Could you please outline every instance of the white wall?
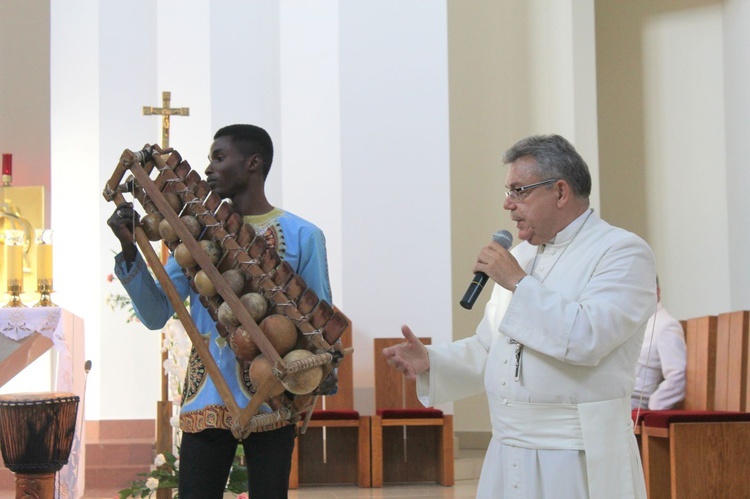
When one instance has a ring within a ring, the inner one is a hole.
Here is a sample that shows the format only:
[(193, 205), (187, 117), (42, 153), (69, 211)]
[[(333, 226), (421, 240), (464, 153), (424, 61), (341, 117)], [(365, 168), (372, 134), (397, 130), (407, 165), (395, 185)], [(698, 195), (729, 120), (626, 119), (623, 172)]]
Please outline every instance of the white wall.
[[(453, 290), (452, 297), (454, 338), (458, 339), (473, 335), (490, 293), (485, 292), (470, 312), (457, 305), (471, 277), (470, 270), (480, 249), (499, 227), (516, 232), (508, 213), (502, 209), (504, 185), (507, 169), (501, 162), (502, 153), (519, 139), (532, 134), (558, 133), (572, 141), (589, 165), (594, 184), (591, 203), (598, 210), (598, 147), (596, 105), (597, 101), (593, 1), (568, 1), (550, 0), (526, 3), (509, 0), (494, 2), (478, 2), (476, 9), (467, 10), (463, 1), (455, 1), (449, 8), (450, 69), (452, 192), (451, 214), (453, 223), (451, 229)], [(455, 427), (457, 431), (479, 431), (488, 429), (489, 414), (485, 395), (480, 395), (455, 403)]]
[(355, 404), (370, 414), (374, 403), (372, 338), (400, 336), (400, 325), (409, 324), (417, 335), (429, 336), (437, 343), (451, 340), (450, 214), (446, 10), (444, 1), (431, 2), (387, 0), (375, 2), (340, 2), (340, 85), (343, 253), (343, 276), (346, 310), (355, 326), (354, 344), (359, 353), (355, 359)]
[[(159, 336), (138, 325), (124, 325), (124, 313), (112, 313), (103, 303), (104, 294), (119, 288), (106, 282), (118, 244), (104, 224), (114, 207), (99, 196), (122, 151), (161, 141), (160, 118), (141, 116), (143, 105), (160, 106), (162, 90), (172, 91), (172, 107), (190, 107), (190, 117), (173, 117), (169, 143), (200, 173), (215, 129), (236, 122), (255, 123), (267, 128), (275, 140), (276, 156), (268, 186), (270, 200), (317, 223), (327, 233), (334, 300), (355, 323), (356, 405), (367, 413), (373, 406), (372, 337), (398, 335), (402, 321), (440, 342), (451, 339), (450, 273), (425, 273), (424, 269), (450, 268), (447, 65), (445, 4), (417, 2), (340, 3), (332, 0), (301, 5), (295, 2), (179, 2), (174, 0), (121, 2), (79, 0), (74, 8), (53, 4), (51, 20), (54, 47), (51, 60), (53, 141), (52, 166), (55, 191), (80, 193), (55, 200), (54, 210), (79, 213), (77, 218), (94, 244), (84, 266), (71, 263), (81, 260), (80, 232), (60, 224), (59, 237), (64, 246), (56, 255), (61, 303), (86, 319), (88, 356), (93, 360), (86, 415), (91, 419), (152, 418), (159, 389)], [(425, 245), (430, 251), (412, 251)]]
[(727, 169), (725, 178), (728, 197), (727, 211), (728, 215), (729, 271), (730, 310), (750, 309), (750, 260), (747, 255), (750, 244), (750, 202), (748, 202), (747, 190), (750, 183), (750, 169), (747, 162), (750, 157), (750, 141), (747, 134), (750, 128), (750, 54), (748, 39), (750, 31), (750, 3), (746, 0), (730, 0), (724, 2), (723, 23), (723, 50), (726, 148)]
[(594, 188), (590, 199), (592, 207), (599, 209), (599, 179), (598, 134), (596, 108), (597, 101), (596, 80), (594, 6), (593, 0), (546, 0), (531, 3), (527, 19), (523, 19), (528, 27), (529, 65), (528, 85), (532, 88), (529, 103), (532, 122), (531, 133), (556, 133), (562, 135), (572, 142), (589, 166)]
[[(50, 86), (49, 63), (50, 48), (49, 15), (50, 7), (48, 1), (5, 0), (0, 3), (0, 153), (13, 154), (13, 186), (44, 186), (46, 195), (49, 200), (50, 174), (49, 170), (50, 142), (49, 138), (50, 120), (49, 110), (50, 102)], [(47, 204), (44, 218), (48, 228), (50, 220), (49, 204)]]
[(336, 0), (304, 3), (289, 1), (281, 3), (279, 28), (280, 52), (278, 59), (281, 65), (278, 91), (283, 97), (278, 108), (281, 126), (278, 142), (282, 147), (284, 168), (282, 174), (283, 193), (276, 201), (286, 209), (303, 217), (319, 226), (325, 232), (329, 264), (329, 272), (334, 304), (347, 312), (342, 275), (342, 181), (339, 81), (339, 8)]
[(745, 190), (748, 179), (748, 94), (748, 34), (750, 30), (750, 4), (746, 1), (694, 0), (686, 3), (669, 0), (635, 0), (629, 3), (597, 1), (597, 55), (598, 59), (600, 148), (602, 155), (603, 216), (638, 233), (650, 243), (656, 255), (664, 303), (676, 317), (682, 319), (750, 308), (750, 273), (746, 256), (750, 229), (747, 223), (750, 207)]
[[(685, 318), (731, 310), (729, 279), (729, 228), (728, 224), (724, 116), (724, 65), (722, 57), (722, 16), (721, 6), (679, 11), (652, 17), (643, 28), (645, 130), (649, 240), (657, 258), (663, 302), (676, 317)], [(696, 261), (710, 263), (705, 265), (696, 265)]]
[[(258, 125), (267, 130), (274, 141), (276, 151), (273, 165), (266, 183), (266, 193), (271, 202), (280, 204), (283, 199), (281, 173), (284, 152), (280, 146), (283, 139), (281, 135), (280, 38), (280, 9), (284, 2), (266, 1), (249, 2), (241, 0), (229, 0), (220, 2), (210, 2), (210, 25), (206, 28), (210, 35), (210, 71), (211, 133), (228, 124), (247, 123)], [(207, 155), (210, 142), (207, 137), (202, 140), (206, 144), (205, 151), (199, 158), (203, 162)]]

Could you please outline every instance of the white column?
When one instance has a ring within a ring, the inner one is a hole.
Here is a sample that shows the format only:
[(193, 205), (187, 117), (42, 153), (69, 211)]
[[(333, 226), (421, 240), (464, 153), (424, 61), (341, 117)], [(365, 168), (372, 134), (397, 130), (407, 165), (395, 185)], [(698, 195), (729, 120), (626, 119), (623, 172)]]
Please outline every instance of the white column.
[[(750, 30), (750, 3), (743, 0), (731, 0), (724, 3), (723, 21), (724, 25), (725, 128), (727, 169), (726, 176), (728, 224), (729, 279), (730, 301), (728, 310), (741, 310), (750, 308), (750, 261), (747, 257), (747, 249), (750, 245), (750, 202), (748, 201), (747, 190), (750, 183), (750, 171), (747, 160), (750, 155), (750, 142), (747, 137), (750, 126), (750, 96), (747, 91), (750, 86), (750, 50), (748, 50), (748, 34)], [(700, 198), (706, 199), (702, 194)]]
[[(271, 0), (249, 2), (241, 0), (211, 2), (210, 27), (210, 73), (211, 133), (224, 126), (234, 124), (253, 124), (265, 128), (274, 140), (275, 160), (266, 183), (266, 194), (272, 204), (281, 204), (283, 198), (281, 180), (283, 157), (280, 118), (280, 62), (279, 3)], [(202, 157), (208, 154), (208, 143)]]
[(400, 336), (401, 324), (408, 323), (418, 335), (429, 336), (437, 343), (451, 341), (450, 207), (446, 5), (444, 1), (431, 2), (388, 0), (375, 2), (340, 2), (340, 88), (342, 188), (343, 288), (346, 311), (353, 320), (355, 328), (355, 400), (359, 410), (371, 411), (374, 403), (372, 338)]
[(718, 5), (699, 9), (677, 11), (651, 17), (643, 28), (644, 129), (649, 242), (656, 256), (664, 305), (677, 317), (684, 318), (729, 311), (728, 227), (723, 86), (724, 64), (722, 60), (722, 7)]
[(345, 293), (342, 281), (342, 184), (339, 66), (339, 2), (335, 0), (323, 0), (316, 2), (301, 3), (294, 1), (281, 2), (280, 23), (280, 114), (281, 132), (276, 141), (283, 163), (282, 173), (283, 195), (280, 206), (306, 219), (320, 227), (325, 232), (331, 284), (334, 304), (346, 312)]
[(598, 170), (598, 135), (596, 109), (595, 21), (593, 0), (545, 0), (529, 4), (529, 29), (528, 33), (530, 73), (528, 82), (531, 88), (530, 105), (532, 120), (532, 133), (554, 133), (562, 135), (572, 142), (588, 164), (592, 177), (593, 186), (591, 200), (592, 207), (599, 208)]
[(52, 227), (55, 231), (54, 261), (55, 285), (57, 292), (52, 295), (53, 301), (84, 318), (88, 333), (86, 339), (86, 350), (95, 368), (88, 384), (86, 412), (89, 416), (97, 419), (101, 387), (101, 364), (99, 355), (102, 347), (101, 322), (103, 302), (102, 297), (105, 275), (101, 267), (103, 221), (99, 210), (103, 200), (94, 194), (102, 191), (99, 169), (99, 22), (98, 0), (79, 0), (75, 6), (52, 1), (50, 16), (51, 42), (50, 63), (51, 86), (50, 111), (51, 145), (51, 195)]
[[(156, 33), (156, 46), (155, 89), (149, 99), (150, 105), (161, 106), (162, 91), (171, 91), (171, 108), (189, 107), (189, 117), (171, 116), (170, 146), (175, 148), (192, 167), (203, 175), (213, 133), (211, 119), (212, 106), (210, 89), (212, 65), (210, 59), (211, 35), (213, 31), (210, 26), (211, 9), (209, 0), (194, 0), (187, 2), (176, 0), (159, 0), (155, 11)], [(161, 137), (162, 120), (159, 116), (148, 117), (153, 137)]]

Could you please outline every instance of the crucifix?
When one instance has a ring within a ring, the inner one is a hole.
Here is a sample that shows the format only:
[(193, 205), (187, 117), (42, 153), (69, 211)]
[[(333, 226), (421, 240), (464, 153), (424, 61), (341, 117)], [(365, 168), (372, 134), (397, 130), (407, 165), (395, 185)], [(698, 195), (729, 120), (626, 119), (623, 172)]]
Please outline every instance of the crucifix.
[(165, 90), (162, 94), (162, 107), (143, 106), (143, 115), (162, 115), (162, 148), (166, 150), (169, 146), (170, 117), (173, 115), (180, 116), (189, 116), (189, 108), (184, 107), (180, 108), (171, 108), (171, 92)]
[[(158, 115), (162, 116), (162, 140), (161, 147), (165, 152), (169, 147), (170, 119), (172, 115), (179, 116), (189, 116), (189, 108), (171, 108), (171, 91), (162, 91), (162, 107), (143, 106), (143, 115)], [(165, 263), (168, 256), (168, 252), (166, 246), (162, 244), (162, 262)]]
[[(168, 393), (168, 377), (162, 370), (161, 401), (157, 401), (156, 434), (156, 447), (158, 453), (172, 452), (172, 428), (170, 422), (173, 409)], [(171, 108), (171, 92), (165, 90), (162, 94), (162, 107), (143, 106), (143, 115), (162, 115), (162, 150), (166, 151), (169, 147), (170, 116), (189, 116), (189, 108)], [(169, 499), (172, 495), (171, 490), (167, 489), (157, 489), (157, 499)], [(166, 262), (168, 255), (167, 247), (162, 242), (162, 263)], [(168, 355), (165, 348), (162, 354), (162, 366), (167, 359)]]
[[(169, 147), (170, 119), (172, 115), (179, 116), (189, 116), (189, 108), (185, 107), (179, 108), (171, 108), (171, 91), (162, 91), (162, 107), (143, 106), (143, 115), (158, 115), (162, 116), (162, 140), (161, 147), (165, 152)], [(168, 250), (163, 243), (161, 254), (162, 263), (166, 263), (168, 256)]]

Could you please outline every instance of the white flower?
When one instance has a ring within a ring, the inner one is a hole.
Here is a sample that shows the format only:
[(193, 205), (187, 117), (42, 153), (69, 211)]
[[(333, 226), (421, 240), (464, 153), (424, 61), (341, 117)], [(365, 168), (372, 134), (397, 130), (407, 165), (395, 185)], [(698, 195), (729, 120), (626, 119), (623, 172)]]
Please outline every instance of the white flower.
[(178, 469), (179, 469), (180, 464), (180, 460), (178, 459), (177, 459), (174, 464), (175, 468)]
[(158, 467), (166, 463), (166, 459), (164, 455), (160, 453), (160, 454), (157, 455), (154, 461), (154, 465)]
[(174, 428), (179, 428), (180, 425), (179, 416), (173, 416), (171, 417), (170, 418), (170, 425)]
[(178, 320), (170, 319), (162, 330), (164, 340), (162, 343), (162, 351), (168, 351), (167, 358), (163, 364), (164, 372), (168, 379), (169, 390), (171, 399), (176, 400), (180, 398), (182, 393), (182, 383), (186, 375), (192, 344), (183, 326)]
[(168, 359), (163, 362), (163, 367), (166, 373), (177, 378), (182, 374), (180, 371), (180, 367), (177, 362), (173, 359)]
[(151, 477), (146, 480), (146, 487), (150, 490), (154, 491), (153, 490), (157, 489), (159, 485), (159, 481), (157, 478)]

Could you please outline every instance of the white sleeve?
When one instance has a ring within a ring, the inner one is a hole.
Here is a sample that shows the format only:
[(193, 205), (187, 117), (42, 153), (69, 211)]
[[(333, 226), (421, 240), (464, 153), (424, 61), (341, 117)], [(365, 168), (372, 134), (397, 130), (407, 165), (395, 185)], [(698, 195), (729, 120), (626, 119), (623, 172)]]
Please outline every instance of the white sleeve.
[(446, 344), (433, 346), (428, 346), (430, 361), (430, 369), (418, 377), (417, 393), (422, 404), (429, 407), (475, 395), (484, 392), (484, 373), (488, 350), (480, 343), (476, 335), (469, 338)]
[(649, 399), (649, 409), (656, 410), (670, 409), (685, 398), (686, 346), (683, 330), (679, 322), (670, 317), (671, 320), (663, 324), (664, 329), (659, 333), (658, 338), (654, 347), (658, 349), (658, 354), (661, 361), (662, 373), (664, 379)]

